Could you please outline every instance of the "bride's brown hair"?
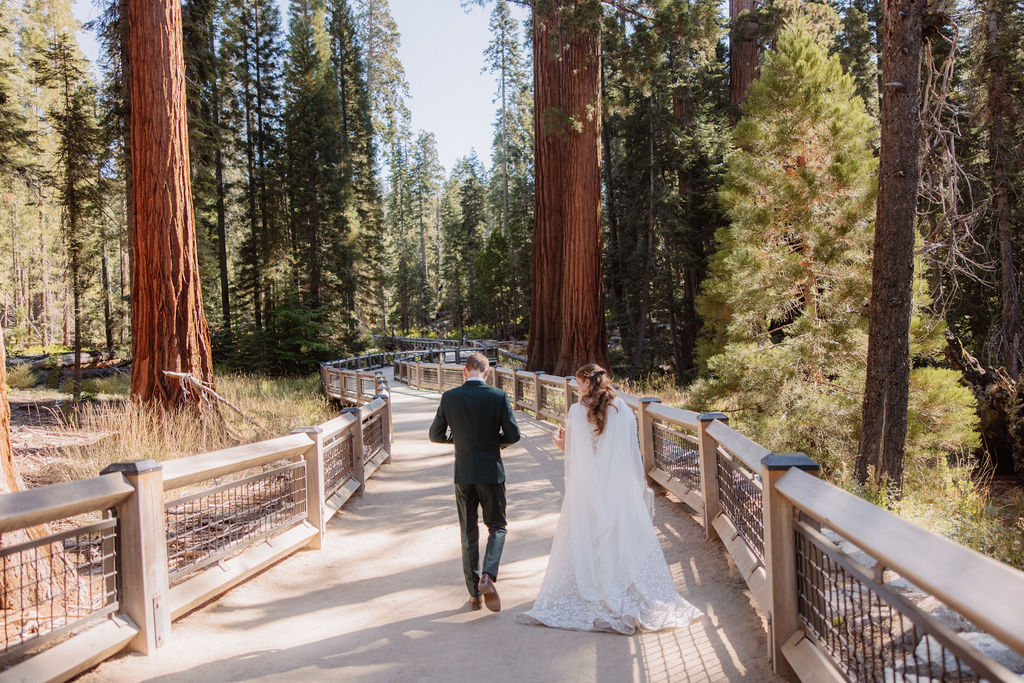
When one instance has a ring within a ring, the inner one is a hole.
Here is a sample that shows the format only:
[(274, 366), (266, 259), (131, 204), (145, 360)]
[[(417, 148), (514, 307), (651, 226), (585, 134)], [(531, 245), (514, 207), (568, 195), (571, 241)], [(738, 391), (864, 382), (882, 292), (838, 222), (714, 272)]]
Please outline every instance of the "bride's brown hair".
[(606, 423), (607, 409), (616, 396), (616, 390), (612, 387), (609, 374), (605, 369), (595, 363), (589, 363), (579, 368), (576, 373), (577, 379), (585, 379), (590, 383), (586, 394), (581, 393), (581, 401), (588, 410), (588, 420), (595, 425), (598, 435), (602, 433)]

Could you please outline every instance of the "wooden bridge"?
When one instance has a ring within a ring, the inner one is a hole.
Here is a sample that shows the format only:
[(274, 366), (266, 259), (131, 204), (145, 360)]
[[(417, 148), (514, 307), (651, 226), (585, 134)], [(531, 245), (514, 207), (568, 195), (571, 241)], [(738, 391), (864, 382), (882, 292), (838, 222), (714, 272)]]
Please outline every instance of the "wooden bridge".
[[(528, 608), (539, 589), (561, 501), (562, 458), (549, 436), (576, 395), (572, 379), (498, 368), (490, 376), (516, 402), (524, 439), (504, 453), (509, 481), (509, 534), (499, 583), (505, 610), (497, 614), (467, 611), (452, 490), (450, 447), (425, 441), (439, 391), (462, 382), (451, 348), (423, 352), (371, 356), (325, 365), (320, 373), (326, 393), (354, 407), (328, 423), (266, 442), (164, 463), (139, 463), (111, 468), (100, 477), (0, 497), (0, 553), (4, 575), (24, 577), (19, 595), (4, 595), (0, 680), (61, 680), (87, 670), (82, 680), (636, 680), (649, 681), (756, 680), (1017, 680), (1024, 667), (1024, 574), (924, 531), (814, 477), (815, 465), (803, 456), (773, 454), (730, 428), (724, 415), (694, 413), (626, 395), (637, 414), (647, 471), (661, 489), (655, 522), (679, 591), (708, 615), (690, 628), (632, 636), (561, 631), (517, 624), (515, 614)], [(49, 523), (51, 535), (11, 544), (17, 530)], [(33, 583), (45, 574), (50, 588), (43, 592)]]

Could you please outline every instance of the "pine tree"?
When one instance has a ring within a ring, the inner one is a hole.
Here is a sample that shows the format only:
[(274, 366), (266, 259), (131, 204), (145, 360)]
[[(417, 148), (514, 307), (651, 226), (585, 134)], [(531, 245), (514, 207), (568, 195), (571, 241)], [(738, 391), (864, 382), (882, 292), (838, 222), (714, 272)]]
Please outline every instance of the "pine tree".
[(281, 76), (280, 60), (282, 39), (279, 10), (274, 0), (228, 0), (225, 7), (224, 41), (222, 51), (226, 62), (232, 65), (229, 117), (235, 136), (235, 146), (243, 162), (243, 194), (242, 214), (247, 227), (240, 251), (235, 286), (249, 310), (252, 329), (257, 333), (264, 328), (266, 308), (272, 305), (272, 274), (285, 256), (284, 230), (281, 224), (283, 215), (275, 189), (279, 176), (278, 156), (279, 152)]
[(59, 95), (49, 113), (57, 140), (55, 165), (62, 211), (61, 233), (67, 258), (67, 279), (72, 300), (73, 346), (75, 357), (73, 396), (77, 401), (81, 394), (81, 359), (83, 327), (83, 299), (93, 254), (97, 192), (96, 182), (99, 135), (92, 117), (95, 107), (95, 93), (85, 77), (83, 60), (72, 38), (66, 33), (60, 33), (38, 59), (36, 69), (39, 84), (52, 89)]
[[(877, 162), (869, 149), (876, 132), (850, 77), (842, 72), (839, 57), (831, 56), (799, 17), (779, 33), (775, 50), (768, 54), (759, 79), (751, 85), (742, 118), (735, 130), (737, 149), (731, 156), (721, 198), (732, 222), (716, 235), (718, 245), (700, 305), (709, 332), (703, 345), (712, 379), (695, 390), (696, 399), (718, 408), (734, 408), (744, 431), (768, 448), (802, 449), (832, 472), (847, 476), (858, 439), (860, 399), (863, 388), (872, 243), (871, 214), (876, 191), (874, 176)], [(915, 369), (915, 454), (923, 457), (974, 444), (971, 397), (957, 385), (954, 373), (935, 368)], [(941, 324), (923, 315), (927, 294), (919, 277), (914, 354), (922, 359), (934, 359), (942, 350)], [(945, 405), (936, 403), (937, 394), (945, 394)]]
[(348, 252), (354, 258), (348, 267), (348, 309), (354, 313), (350, 324), (358, 322), (364, 331), (373, 330), (382, 321), (385, 303), (381, 293), (384, 287), (383, 253), (385, 249), (384, 226), (381, 192), (376, 173), (376, 149), (373, 132), (371, 102), (362, 52), (358, 43), (355, 18), (347, 0), (331, 0), (329, 12), (329, 32), (340, 114), (341, 157), (344, 189), (345, 213), (350, 217), (351, 247)]

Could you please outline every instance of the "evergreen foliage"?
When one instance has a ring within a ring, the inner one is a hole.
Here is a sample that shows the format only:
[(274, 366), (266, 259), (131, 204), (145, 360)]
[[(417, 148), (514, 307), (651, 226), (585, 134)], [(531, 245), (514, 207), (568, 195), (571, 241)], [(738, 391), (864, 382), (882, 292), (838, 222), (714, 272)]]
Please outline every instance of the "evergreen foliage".
[[(870, 295), (872, 230), (876, 161), (870, 148), (876, 130), (838, 57), (832, 56), (799, 17), (779, 34), (775, 49), (767, 56), (759, 79), (750, 88), (743, 116), (735, 131), (737, 149), (730, 156), (721, 198), (732, 222), (716, 234), (717, 246), (700, 306), (707, 330), (701, 348), (712, 378), (695, 388), (694, 398), (705, 405), (735, 410), (743, 430), (766, 447), (803, 450), (833, 472), (844, 473), (856, 450), (866, 350), (867, 301)], [(974, 403), (950, 371), (925, 366), (912, 371), (912, 402), (916, 408), (909, 452), (923, 459), (978, 444), (970, 415)], [(920, 365), (934, 363), (940, 352), (942, 323), (926, 313), (927, 291), (919, 274), (912, 352)]]

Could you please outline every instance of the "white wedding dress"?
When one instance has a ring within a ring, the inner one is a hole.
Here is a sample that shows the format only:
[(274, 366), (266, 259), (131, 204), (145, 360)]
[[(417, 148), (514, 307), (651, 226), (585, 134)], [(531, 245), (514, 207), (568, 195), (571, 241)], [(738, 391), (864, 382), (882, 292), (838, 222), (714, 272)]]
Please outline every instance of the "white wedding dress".
[(651, 631), (686, 625), (702, 617), (702, 613), (678, 594), (657, 538), (645, 493), (647, 488), (637, 436), (636, 420), (630, 408), (618, 397), (608, 409), (606, 427), (600, 436), (587, 418), (586, 408), (578, 403), (572, 405), (567, 415), (565, 450), (565, 494), (547, 568), (538, 596), (532, 608), (518, 617), (519, 622), (559, 628), (633, 634), (636, 630)]

